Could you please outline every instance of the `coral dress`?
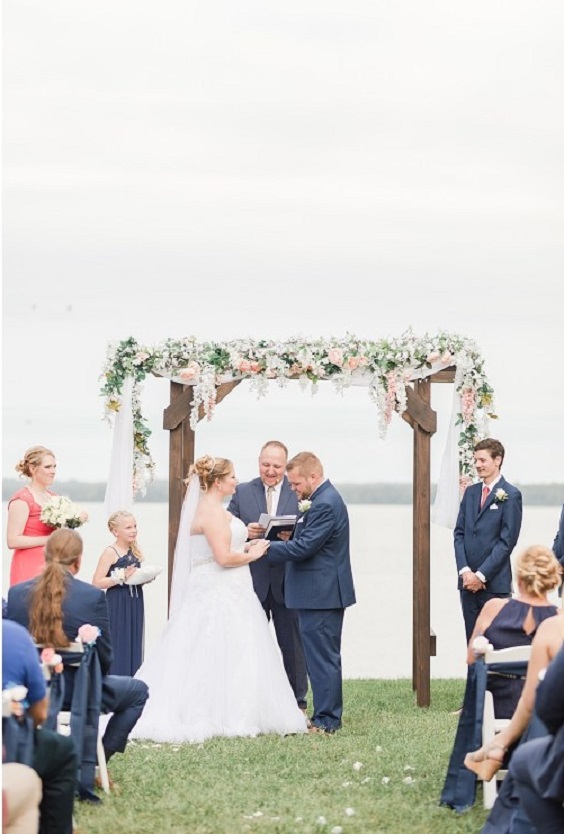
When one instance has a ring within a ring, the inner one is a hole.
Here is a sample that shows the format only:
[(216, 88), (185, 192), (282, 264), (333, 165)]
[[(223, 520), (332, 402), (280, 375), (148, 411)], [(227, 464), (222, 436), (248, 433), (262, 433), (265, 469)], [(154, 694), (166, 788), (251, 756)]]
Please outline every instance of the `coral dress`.
[[(36, 547), (13, 550), (10, 572), (10, 586), (34, 578), (42, 572), (45, 563), (44, 552), (44, 544)], [(13, 495), (8, 504), (8, 508), (13, 500), (22, 500), (29, 506), (29, 515), (22, 533), (25, 536), (36, 537), (48, 536), (53, 532), (54, 528), (44, 523), (40, 518), (42, 506), (37, 503), (28, 487), (24, 487)], [(49, 491), (49, 495), (53, 496), (57, 494)]]

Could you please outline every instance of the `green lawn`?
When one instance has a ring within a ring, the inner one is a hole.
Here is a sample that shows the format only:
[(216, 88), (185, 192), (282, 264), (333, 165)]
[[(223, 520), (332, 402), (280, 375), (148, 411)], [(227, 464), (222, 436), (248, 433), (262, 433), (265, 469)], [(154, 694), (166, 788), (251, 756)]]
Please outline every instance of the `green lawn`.
[(340, 834), (389, 834), (396, 831), (411, 834), (457, 834), (479, 832), (486, 816), (479, 787), (475, 807), (461, 816), (437, 805), (458, 719), (449, 713), (461, 703), (464, 682), (457, 680), (432, 680), (430, 709), (417, 708), (410, 681), (356, 680), (344, 682), (345, 714), (343, 730), (333, 736), (312, 735), (292, 737), (265, 736), (254, 739), (214, 739), (202, 745), (158, 745), (140, 742), (130, 744), (125, 754), (114, 756), (109, 767), (117, 789), (99, 807), (77, 804), (76, 822), (84, 834), (118, 834), (122, 832), (154, 832), (204, 834), (294, 834)]

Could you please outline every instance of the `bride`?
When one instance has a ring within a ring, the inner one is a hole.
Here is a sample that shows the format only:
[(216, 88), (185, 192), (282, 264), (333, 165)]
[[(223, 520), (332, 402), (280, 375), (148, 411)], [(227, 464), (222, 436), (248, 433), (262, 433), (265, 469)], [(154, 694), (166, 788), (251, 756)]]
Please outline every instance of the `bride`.
[(214, 736), (255, 736), (262, 733), (306, 733), (306, 718), (297, 705), (266, 617), (253, 588), (248, 563), (264, 556), (269, 542), (256, 540), (246, 543), (247, 527), (223, 508), (224, 501), (234, 493), (237, 481), (231, 460), (203, 456), (190, 467), (188, 489), (182, 512), (174, 562), (169, 619), (153, 650), (135, 675), (149, 685), (149, 698), (131, 737), (164, 742), (201, 742)]

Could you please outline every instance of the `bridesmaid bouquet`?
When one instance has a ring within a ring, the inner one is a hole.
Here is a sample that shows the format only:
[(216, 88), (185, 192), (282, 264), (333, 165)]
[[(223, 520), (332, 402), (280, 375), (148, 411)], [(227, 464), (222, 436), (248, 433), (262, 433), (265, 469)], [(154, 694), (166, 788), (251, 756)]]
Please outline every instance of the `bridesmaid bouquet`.
[(46, 524), (54, 528), (60, 528), (65, 527), (73, 529), (79, 527), (88, 520), (88, 514), (78, 505), (74, 503), (64, 496), (53, 496), (43, 507), (41, 514), (41, 520)]

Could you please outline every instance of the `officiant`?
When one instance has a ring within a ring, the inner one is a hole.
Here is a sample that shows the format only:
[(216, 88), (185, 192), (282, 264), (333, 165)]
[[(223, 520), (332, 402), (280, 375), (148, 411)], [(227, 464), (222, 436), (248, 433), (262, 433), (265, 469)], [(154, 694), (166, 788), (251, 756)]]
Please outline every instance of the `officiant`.
[[(257, 524), (261, 514), (278, 515), (298, 514), (297, 498), (289, 485), (285, 472), (288, 456), (288, 449), (281, 441), (269, 440), (262, 446), (259, 456), (259, 477), (238, 485), (228, 507), (229, 512), (246, 523), (249, 540), (265, 536), (265, 528)], [(285, 564), (270, 565), (264, 560), (260, 559), (250, 564), (254, 588), (268, 619), (273, 622), (285, 669), (299, 707), (305, 712), (307, 705), (306, 699), (308, 684), (306, 666), (297, 612), (286, 607), (284, 594)]]

